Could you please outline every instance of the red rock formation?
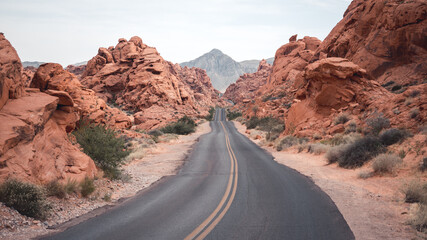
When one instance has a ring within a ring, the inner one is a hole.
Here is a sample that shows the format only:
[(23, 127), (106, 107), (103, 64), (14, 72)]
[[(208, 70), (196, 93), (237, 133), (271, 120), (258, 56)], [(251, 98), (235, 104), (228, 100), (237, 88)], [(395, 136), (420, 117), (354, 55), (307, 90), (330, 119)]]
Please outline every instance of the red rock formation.
[(265, 84), (270, 76), (272, 69), (272, 65), (268, 64), (266, 60), (262, 60), (259, 65), (257, 72), (249, 74), (245, 74), (239, 78), (236, 82), (230, 85), (224, 93), (223, 98), (230, 100), (235, 103), (250, 102), (255, 96), (256, 91)]
[(23, 80), (25, 84), (24, 85), (25, 87), (29, 87), (33, 77), (37, 70), (37, 68), (30, 66), (23, 68), (22, 75)]
[(85, 72), (86, 65), (75, 66), (73, 65), (68, 65), (65, 70), (66, 70), (71, 73), (73, 73), (76, 77), (80, 78), (83, 74), (84, 70)]
[(24, 91), (24, 84), (21, 75), (22, 64), (15, 50), (1, 33), (0, 38), (0, 61), (1, 65), (0, 84), (2, 90), (6, 89), (9, 96), (2, 95), (2, 100), (7, 99), (0, 110), (0, 183), (6, 179), (11, 178), (38, 183), (46, 183), (53, 180), (61, 180), (74, 179), (80, 182), (85, 176), (93, 177), (97, 171), (94, 162), (69, 141), (66, 129), (72, 127), (79, 118), (75, 111), (70, 111), (75, 103), (66, 92), (49, 90), (43, 93), (38, 90), (29, 88)]
[[(141, 128), (153, 128), (164, 125), (171, 120), (186, 115), (195, 116), (206, 115), (209, 106), (214, 105), (218, 100), (216, 92), (212, 87), (202, 83), (195, 83), (191, 86), (187, 86), (196, 80), (206, 81), (205, 76), (200, 78), (200, 73), (194, 70), (182, 69), (167, 62), (160, 56), (156, 49), (145, 45), (139, 37), (133, 37), (128, 41), (119, 38), (119, 42), (115, 47), (105, 48), (100, 48), (97, 55), (88, 62), (86, 69), (82, 76), (82, 83), (95, 91), (97, 95), (107, 102), (113, 102), (128, 110), (135, 111), (135, 123)], [(189, 72), (196, 74), (189, 78)], [(195, 100), (196, 96), (204, 101)], [(203, 92), (195, 92), (203, 88)]]
[(0, 33), (0, 110), (4, 106), (9, 99), (15, 99), (21, 97), (24, 93), (24, 82), (21, 75), (22, 67), (20, 60), (16, 51), (11, 45), (9, 41), (4, 37), (3, 33)]
[(426, 19), (427, 15), (427, 4), (425, 0), (404, 1), (396, 0), (354, 0), (350, 5), (344, 15), (344, 17), (336, 26), (326, 38), (317, 52), (318, 56), (322, 53), (330, 57), (339, 57), (346, 58), (363, 68), (367, 70), (368, 74), (382, 84), (392, 81), (401, 85), (410, 84), (417, 84), (424, 83), (427, 76), (427, 23)]
[[(59, 97), (60, 100), (59, 105), (60, 105), (59, 110), (67, 112), (75, 112), (79, 114), (79, 117), (88, 118), (91, 122), (102, 123), (118, 128), (131, 128), (131, 119), (119, 109), (109, 107), (103, 100), (97, 97), (94, 91), (84, 88), (76, 77), (72, 74), (64, 70), (60, 64), (51, 63), (47, 63), (40, 66), (35, 74), (30, 86), (52, 95)], [(66, 129), (70, 131), (74, 129), (74, 123)]]

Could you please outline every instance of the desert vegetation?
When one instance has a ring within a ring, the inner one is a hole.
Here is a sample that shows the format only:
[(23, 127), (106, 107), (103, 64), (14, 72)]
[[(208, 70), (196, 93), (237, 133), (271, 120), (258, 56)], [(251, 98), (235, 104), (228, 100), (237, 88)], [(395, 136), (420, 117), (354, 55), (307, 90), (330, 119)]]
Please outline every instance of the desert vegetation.
[(179, 119), (178, 121), (171, 123), (160, 129), (163, 133), (169, 133), (181, 135), (187, 135), (191, 133), (195, 132), (196, 124), (193, 119), (185, 115), (185, 116)]
[(89, 124), (82, 122), (77, 130), (73, 132), (76, 140), (86, 154), (92, 158), (98, 167), (102, 169), (107, 177), (112, 179), (116, 179), (120, 178), (120, 166), (123, 164), (125, 157), (129, 155), (129, 152), (126, 147), (124, 139), (117, 134), (114, 130), (108, 128), (104, 125), (98, 124)]
[(285, 128), (284, 123), (282, 120), (269, 116), (261, 118), (255, 116), (253, 117), (252, 117), (245, 123), (248, 129), (259, 129), (259, 130), (267, 132), (267, 133), (266, 137), (268, 141), (273, 141), (278, 138), (280, 134), (284, 131)]
[(206, 116), (205, 117), (206, 120), (211, 121), (212, 121), (215, 113), (215, 109), (214, 107), (210, 107), (208, 112), (210, 113)]
[(242, 114), (240, 111), (232, 111), (228, 109), (227, 112), (227, 119), (230, 121), (234, 120), (239, 117), (243, 115)]

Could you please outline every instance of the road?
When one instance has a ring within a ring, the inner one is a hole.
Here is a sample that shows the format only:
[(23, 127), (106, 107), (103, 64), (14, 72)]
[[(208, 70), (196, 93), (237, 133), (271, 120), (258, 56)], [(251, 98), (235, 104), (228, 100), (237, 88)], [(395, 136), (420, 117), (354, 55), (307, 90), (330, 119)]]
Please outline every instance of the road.
[(354, 239), (354, 235), (332, 200), (308, 178), (289, 168), (275, 162), (272, 156), (237, 131), (232, 122), (226, 121), (225, 109), (217, 109), (214, 120), (210, 124), (212, 131), (202, 136), (182, 168), (177, 175), (170, 177), (141, 194), (122, 203), (103, 214), (83, 222), (55, 235), (46, 237), (48, 239), (160, 239), (288, 239), (342, 240)]

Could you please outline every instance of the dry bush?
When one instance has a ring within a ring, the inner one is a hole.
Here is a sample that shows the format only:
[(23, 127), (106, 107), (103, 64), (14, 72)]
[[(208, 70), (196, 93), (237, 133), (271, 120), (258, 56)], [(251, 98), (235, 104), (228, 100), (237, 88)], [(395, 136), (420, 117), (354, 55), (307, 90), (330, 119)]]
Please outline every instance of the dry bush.
[(309, 144), (307, 148), (308, 148), (308, 152), (317, 155), (324, 153), (326, 153), (330, 147), (324, 144), (320, 143), (311, 143), (313, 144)]
[(373, 176), (373, 172), (369, 171), (361, 171), (360, 173), (359, 171), (358, 178), (365, 179), (369, 178)]
[(403, 192), (405, 195), (405, 202), (409, 203), (413, 203), (417, 202), (420, 203), (427, 204), (427, 183), (422, 183), (419, 181), (414, 181), (416, 180), (412, 181), (404, 187)]
[(372, 165), (373, 171), (376, 173), (381, 173), (379, 174), (388, 173), (392, 173), (396, 168), (398, 166), (402, 163), (402, 159), (399, 157), (393, 154), (381, 154), (374, 158)]
[(344, 124), (350, 120), (350, 118), (348, 114), (346, 113), (342, 113), (338, 115), (334, 120), (334, 124), (336, 125), (340, 124)]
[(329, 164), (331, 164), (339, 161), (340, 157), (342, 156), (344, 151), (345, 151), (348, 146), (348, 144), (342, 144), (344, 145), (340, 145), (329, 148), (329, 149), (326, 154), (326, 159), (327, 159)]

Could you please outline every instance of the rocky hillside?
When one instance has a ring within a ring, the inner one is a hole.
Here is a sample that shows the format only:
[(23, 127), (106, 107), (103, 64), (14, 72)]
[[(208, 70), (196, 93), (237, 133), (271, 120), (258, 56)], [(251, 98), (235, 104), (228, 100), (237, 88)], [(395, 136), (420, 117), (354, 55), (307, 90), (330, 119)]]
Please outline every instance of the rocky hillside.
[(122, 37), (115, 47), (99, 48), (98, 54), (88, 62), (82, 76), (81, 82), (87, 87), (95, 91), (98, 96), (107, 102), (118, 105), (122, 108), (134, 113), (135, 123), (138, 128), (149, 129), (165, 125), (172, 120), (179, 118), (184, 115), (193, 116), (203, 116), (208, 114), (208, 108), (219, 103), (219, 93), (212, 86), (204, 70), (184, 68), (166, 61), (162, 58), (155, 48), (144, 45), (140, 37), (133, 37), (128, 41)]
[(426, 63), (427, 55), (425, 42), (426, 22), (426, 3), (422, 1), (356, 1), (352, 2), (341, 21), (337, 25), (323, 42), (310, 36), (299, 39), (295, 36), (291, 37), (289, 42), (277, 50), (272, 72), (266, 83), (260, 87), (251, 101), (238, 101), (237, 106), (247, 118), (254, 117), (272, 116), (283, 120), (286, 125), (284, 133), (307, 137), (331, 135), (345, 131), (348, 124), (335, 124), (334, 119), (343, 114), (349, 116), (353, 124), (363, 127), (367, 118), (380, 115), (388, 118), (393, 126), (416, 131), (420, 125), (425, 124), (427, 103), (426, 80)]
[[(237, 62), (227, 55), (218, 50), (219, 49), (214, 49), (209, 52), (194, 60), (187, 62), (181, 63), (180, 66), (195, 67), (200, 68), (206, 70), (207, 74), (211, 79), (213, 87), (219, 91), (224, 92), (229, 85), (235, 82), (239, 77), (245, 73), (251, 73), (256, 72), (260, 61), (258, 60), (252, 60)], [(273, 59), (271, 58), (267, 60), (272, 63)]]
[(272, 66), (265, 60), (262, 60), (259, 64), (257, 72), (242, 75), (237, 81), (229, 86), (224, 93), (223, 98), (227, 99), (235, 103), (249, 103), (255, 96), (256, 91), (262, 86), (267, 83), (267, 81), (270, 76), (272, 70)]

